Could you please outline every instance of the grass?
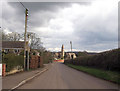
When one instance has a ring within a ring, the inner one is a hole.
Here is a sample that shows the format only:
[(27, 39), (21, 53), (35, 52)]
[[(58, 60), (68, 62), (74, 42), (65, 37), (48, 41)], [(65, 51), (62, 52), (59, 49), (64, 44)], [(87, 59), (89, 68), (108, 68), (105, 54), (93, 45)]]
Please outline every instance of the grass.
[(82, 71), (89, 74), (102, 79), (110, 81), (116, 83), (120, 84), (120, 73), (111, 71), (107, 71), (93, 68), (82, 66), (75, 65), (71, 64), (65, 64), (70, 67), (71, 67), (80, 71)]

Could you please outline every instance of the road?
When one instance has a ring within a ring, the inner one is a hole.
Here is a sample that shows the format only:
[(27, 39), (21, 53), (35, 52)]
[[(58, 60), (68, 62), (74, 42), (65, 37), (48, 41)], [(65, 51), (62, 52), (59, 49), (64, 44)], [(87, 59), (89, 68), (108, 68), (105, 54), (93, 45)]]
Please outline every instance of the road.
[(67, 66), (61, 63), (56, 63), (58, 62), (54, 63), (53, 64), (49, 69), (49, 70), (45, 72), (39, 76), (32, 80), (20, 87), (17, 89), (118, 89), (118, 85), (110, 82), (108, 81), (103, 80), (92, 76), (82, 72), (78, 71)]

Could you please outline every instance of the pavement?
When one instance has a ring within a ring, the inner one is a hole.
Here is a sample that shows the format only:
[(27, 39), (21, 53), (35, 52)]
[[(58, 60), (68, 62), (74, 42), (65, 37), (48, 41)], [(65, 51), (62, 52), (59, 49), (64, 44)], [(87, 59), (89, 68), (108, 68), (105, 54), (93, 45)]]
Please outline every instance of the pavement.
[(46, 69), (50, 69), (48, 68), (51, 67), (51, 64), (46, 64), (45, 63), (44, 68), (39, 68), (35, 70), (26, 71), (18, 73), (4, 77), (2, 77), (2, 89), (10, 89), (14, 88), (20, 84), (21, 82), (31, 79), (35, 76), (37, 75), (35, 74), (39, 74), (37, 73), (41, 72)]
[[(100, 79), (87, 74), (74, 69), (67, 66), (61, 63), (56, 62), (54, 63), (53, 63), (51, 67), (45, 72), (39, 76), (38, 76), (34, 79), (33, 79), (27, 83), (26, 83), (18, 88), (19, 89), (118, 89), (118, 84), (115, 84), (111, 82)], [(6, 81), (9, 80), (11, 79), (6, 79)]]

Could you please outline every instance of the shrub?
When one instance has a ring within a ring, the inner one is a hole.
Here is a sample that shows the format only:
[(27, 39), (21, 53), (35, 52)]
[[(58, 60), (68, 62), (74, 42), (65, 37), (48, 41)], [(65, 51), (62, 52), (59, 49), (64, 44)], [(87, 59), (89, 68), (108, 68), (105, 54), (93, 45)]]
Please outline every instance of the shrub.
[(6, 71), (8, 72), (12, 70), (14, 68), (18, 66), (22, 66), (23, 68), (24, 63), (24, 59), (23, 55), (19, 55), (11, 54), (5, 54), (4, 56), (3, 54), (3, 58), (2, 62), (6, 64)]
[(42, 53), (43, 64), (44, 63), (45, 64), (53, 61), (53, 57), (51, 52), (46, 52), (48, 51)]
[(93, 55), (89, 56), (91, 55), (81, 56), (73, 60), (65, 60), (65, 63), (71, 63), (77, 65), (87, 66), (106, 70), (111, 70), (120, 71), (120, 62), (119, 58), (120, 54), (119, 51), (120, 53), (120, 48), (118, 49), (112, 50), (100, 53), (95, 55)]

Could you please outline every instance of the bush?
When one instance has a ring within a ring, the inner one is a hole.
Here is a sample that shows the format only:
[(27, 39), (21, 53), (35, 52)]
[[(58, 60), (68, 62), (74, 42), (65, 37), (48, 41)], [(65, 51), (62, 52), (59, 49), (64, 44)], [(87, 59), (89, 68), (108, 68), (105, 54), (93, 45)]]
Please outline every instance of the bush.
[(73, 60), (65, 60), (65, 63), (70, 63), (76, 65), (87, 66), (101, 69), (108, 70), (120, 71), (120, 63), (119, 58), (120, 54), (119, 51), (120, 53), (120, 48), (118, 49), (112, 50), (104, 52), (94, 55), (88, 55), (79, 57)]
[(43, 63), (45, 64), (53, 61), (52, 53), (50, 52), (43, 52), (42, 55)]
[(24, 59), (23, 55), (19, 55), (11, 54), (4, 54), (2, 60), (3, 58), (2, 62), (6, 64), (6, 71), (8, 72), (12, 70), (14, 68), (18, 66), (22, 66), (23, 68), (24, 64)]

